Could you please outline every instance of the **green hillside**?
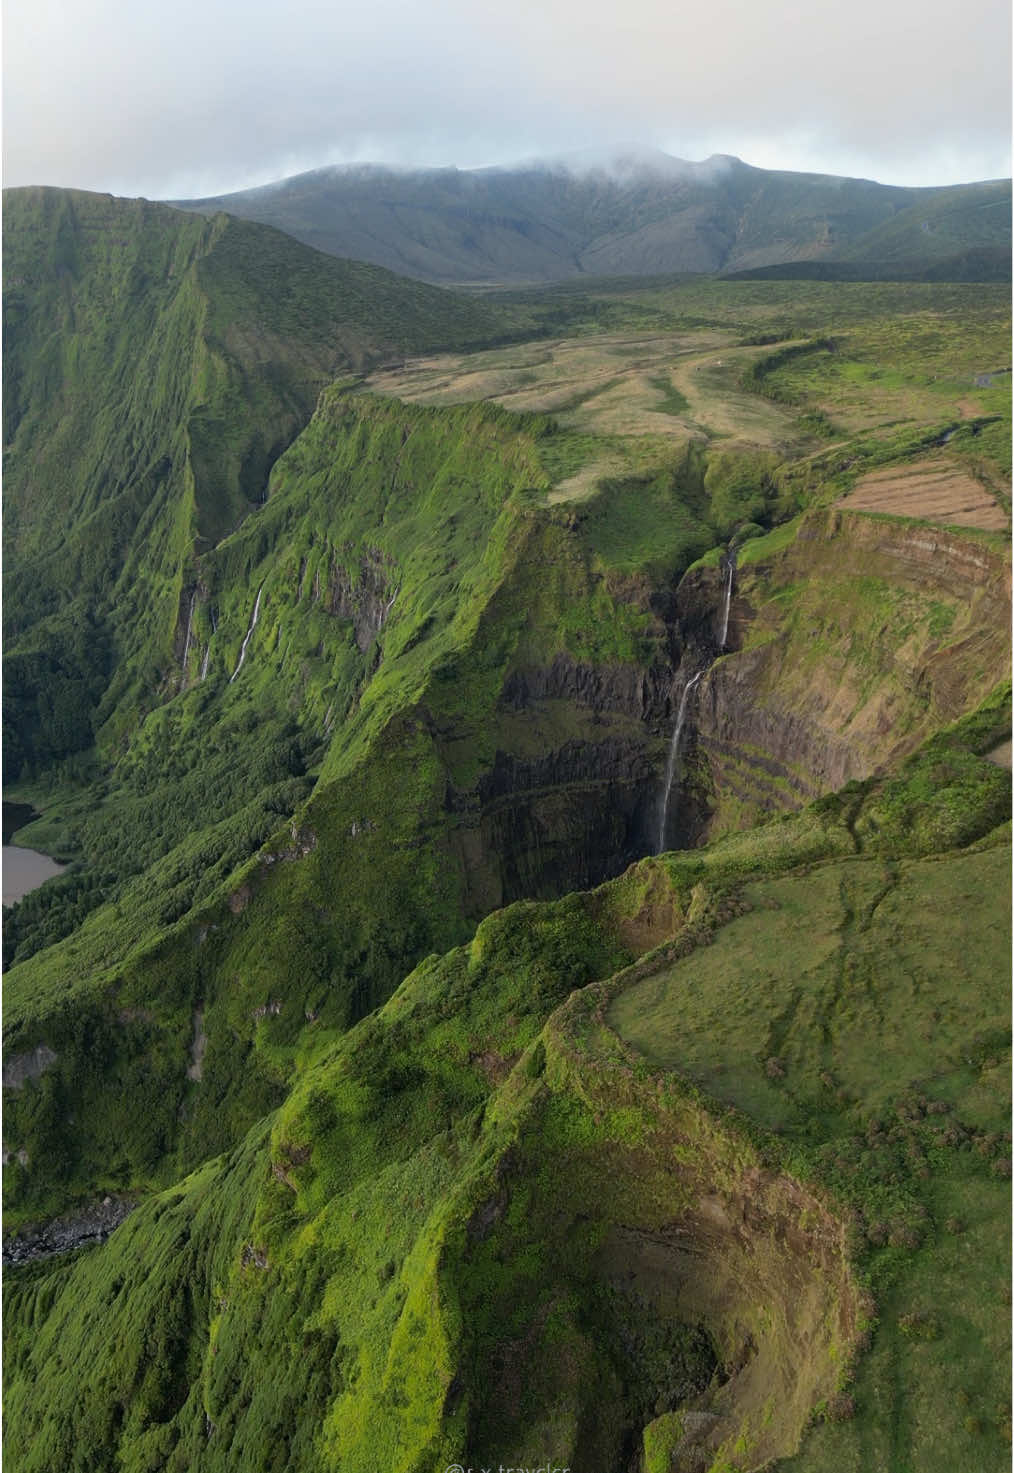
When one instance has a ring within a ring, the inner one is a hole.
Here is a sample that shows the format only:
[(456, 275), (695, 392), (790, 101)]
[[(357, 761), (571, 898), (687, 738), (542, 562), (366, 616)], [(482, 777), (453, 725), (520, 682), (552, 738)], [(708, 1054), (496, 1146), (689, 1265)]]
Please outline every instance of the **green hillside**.
[(1009, 300), (991, 285), (623, 280), (476, 301), (314, 253), (269, 228), (129, 201), (38, 191), (12, 197), (8, 479), (8, 794), (42, 812), (16, 839), (69, 860), (68, 870), (5, 912), (6, 1451), (18, 1469), (436, 1470), (506, 1464), (647, 1472), (1006, 1467), (1004, 1319), (995, 1312), (1008, 1229), (1010, 486)]
[(273, 225), (326, 253), (370, 261), (430, 281), (496, 284), (558, 280), (579, 276), (656, 275), (671, 272), (734, 272), (784, 263), (871, 262), (904, 279), (947, 260), (956, 280), (982, 279), (957, 259), (963, 250), (993, 248), (1011, 251), (1011, 193), (1009, 180), (924, 189), (881, 185), (867, 180), (759, 169), (727, 155), (692, 164), (652, 150), (633, 150), (599, 162), (582, 159), (497, 169), (395, 170), (365, 165), (318, 170), (263, 187), (181, 205), (205, 213), (222, 210)]
[[(995, 1095), (1008, 1045), (1007, 924), (994, 902), (1008, 891), (1010, 851), (1001, 831), (966, 850), (917, 861), (879, 831), (901, 793), (876, 782), (768, 832), (692, 856), (646, 861), (604, 889), (547, 906), (516, 905), (481, 925), (470, 945), (423, 962), (381, 1011), (317, 1057), (283, 1107), (234, 1150), (140, 1207), (103, 1250), (13, 1274), (8, 1286), (8, 1450), (20, 1467), (317, 1468), (435, 1468), (509, 1449), (526, 1464), (546, 1454), (606, 1471), (620, 1465), (663, 1469), (700, 1448), (701, 1466), (751, 1468), (775, 1457), (798, 1469), (1005, 1466), (1004, 1326), (993, 1313), (1008, 1218), (1007, 1110)], [(938, 743), (901, 778), (908, 811), (918, 814), (921, 776), (943, 755)], [(979, 746), (1000, 711), (950, 739), (953, 754)], [(957, 934), (940, 911), (942, 893), (963, 909), (969, 930)], [(964, 797), (993, 782), (988, 764), (974, 758)], [(73, 1366), (101, 1367), (75, 1394)]]
[(974, 186), (962, 186), (920, 191), (909, 205), (865, 236), (861, 242), (849, 248), (848, 256), (896, 261), (945, 258), (962, 251), (993, 246), (1002, 248), (1007, 245), (1011, 222), (1011, 194), (1009, 182), (997, 180)]
[[(233, 529), (265, 498), (269, 466), (309, 420), (322, 386), (339, 371), (434, 347), (458, 346), (497, 334), (497, 320), (486, 307), (396, 279), (374, 267), (326, 259), (269, 230), (220, 216), (207, 222), (155, 204), (59, 190), (16, 190), (5, 193), (4, 545), (7, 553), (5, 705), (14, 712), (6, 742), (8, 782), (26, 759), (36, 765), (92, 745), (92, 730), (108, 723), (112, 739), (166, 690), (181, 609), (188, 597), (195, 556)], [(121, 687), (128, 664), (133, 688)]]

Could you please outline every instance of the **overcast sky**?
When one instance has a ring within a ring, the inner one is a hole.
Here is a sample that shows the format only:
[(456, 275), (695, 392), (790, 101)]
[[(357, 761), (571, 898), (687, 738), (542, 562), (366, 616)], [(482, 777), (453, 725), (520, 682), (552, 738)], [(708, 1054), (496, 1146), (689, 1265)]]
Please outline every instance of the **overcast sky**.
[(902, 184), (950, 183), (1010, 173), (1010, 8), (1007, 0), (697, 0), (356, 0), (172, 0), (3, 0), (4, 184), (46, 183), (161, 198), (226, 192), (326, 164), (354, 161), (472, 166), (634, 141), (690, 159), (729, 152), (760, 166), (854, 174)]

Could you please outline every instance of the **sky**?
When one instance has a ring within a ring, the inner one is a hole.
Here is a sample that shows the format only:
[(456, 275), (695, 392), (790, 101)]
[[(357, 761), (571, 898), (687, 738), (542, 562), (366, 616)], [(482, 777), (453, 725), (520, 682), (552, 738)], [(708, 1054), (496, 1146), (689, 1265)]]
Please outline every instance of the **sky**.
[(1011, 26), (1009, 0), (766, 0), (506, 0), (269, 0), (3, 0), (3, 185), (50, 184), (157, 198), (197, 197), (265, 183), (307, 169), (347, 162), (473, 167), (638, 142), (690, 160), (731, 153), (757, 166), (854, 175), (907, 185), (943, 184), (1009, 175), (1011, 139)]

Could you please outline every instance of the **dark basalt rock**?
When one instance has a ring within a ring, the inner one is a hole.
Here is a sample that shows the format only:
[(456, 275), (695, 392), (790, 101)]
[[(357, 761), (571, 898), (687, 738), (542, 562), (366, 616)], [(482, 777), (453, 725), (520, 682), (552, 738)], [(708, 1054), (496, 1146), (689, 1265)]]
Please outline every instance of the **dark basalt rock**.
[(354, 580), (347, 568), (337, 561), (332, 569), (324, 605), (334, 616), (352, 619), (358, 648), (364, 653), (370, 649), (386, 622), (398, 592), (397, 571), (390, 560), (379, 549), (367, 548), (360, 559), (358, 578)]
[(104, 1242), (137, 1205), (132, 1199), (120, 1196), (109, 1196), (79, 1211), (54, 1219), (47, 1223), (10, 1234), (3, 1241), (2, 1260), (4, 1265), (14, 1266)]

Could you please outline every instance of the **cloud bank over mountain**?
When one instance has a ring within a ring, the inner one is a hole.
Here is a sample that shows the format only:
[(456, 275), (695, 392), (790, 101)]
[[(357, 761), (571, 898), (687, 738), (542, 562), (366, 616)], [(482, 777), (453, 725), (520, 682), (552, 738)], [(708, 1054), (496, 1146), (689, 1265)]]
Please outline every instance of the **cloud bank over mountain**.
[(804, 10), (780, 0), (760, 9), (729, 0), (677, 8), (657, 0), (631, 0), (620, 9), (605, 0), (521, 0), (509, 7), (481, 7), (456, 0), (421, 7), (406, 0), (377, 0), (368, 7), (295, 0), (289, 5), (181, 2), (173, 7), (130, 7), (122, 0), (101, 0), (69, 11), (59, 0), (9, 0), (4, 19), (5, 184), (50, 183), (163, 197), (208, 194), (260, 184), (310, 167), (356, 160), (469, 166), (610, 145), (630, 137), (690, 159), (731, 152), (764, 167), (813, 169), (909, 184), (945, 183), (1006, 174), (1010, 156), (1010, 14), (1001, 0), (969, 0), (958, 15), (942, 0), (860, 0), (848, 7)]

